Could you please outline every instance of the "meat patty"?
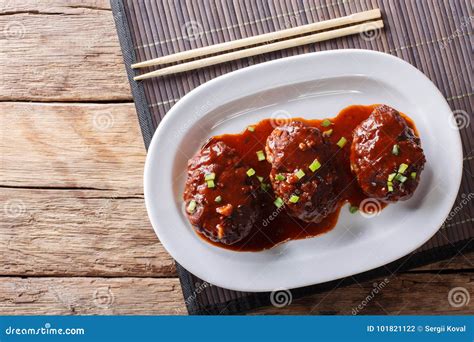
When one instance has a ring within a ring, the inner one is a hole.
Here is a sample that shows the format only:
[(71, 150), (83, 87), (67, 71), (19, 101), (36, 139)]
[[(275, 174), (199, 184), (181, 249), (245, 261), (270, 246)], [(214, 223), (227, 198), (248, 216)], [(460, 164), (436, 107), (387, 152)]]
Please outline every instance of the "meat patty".
[(425, 157), (418, 138), (402, 116), (394, 109), (384, 104), (374, 109), (369, 117), (358, 125), (354, 131), (350, 157), (351, 167), (357, 178), (359, 185), (368, 196), (387, 202), (393, 202), (410, 198), (418, 185), (425, 162)]
[(324, 139), (319, 129), (308, 126), (298, 121), (293, 121), (287, 125), (278, 127), (267, 137), (266, 148), (267, 159), (272, 165), (270, 178), (275, 194), (282, 200), (289, 214), (307, 222), (318, 222), (335, 210), (337, 201), (334, 189), (334, 184), (337, 176), (330, 160), (331, 152), (331, 147)]
[(197, 231), (214, 241), (229, 244), (236, 243), (248, 235), (260, 212), (260, 208), (257, 201), (257, 191), (259, 184), (255, 177), (249, 177), (247, 173), (249, 169), (241, 161), (235, 150), (223, 143), (211, 139), (188, 163), (187, 179), (183, 196), (185, 203), (187, 216)]

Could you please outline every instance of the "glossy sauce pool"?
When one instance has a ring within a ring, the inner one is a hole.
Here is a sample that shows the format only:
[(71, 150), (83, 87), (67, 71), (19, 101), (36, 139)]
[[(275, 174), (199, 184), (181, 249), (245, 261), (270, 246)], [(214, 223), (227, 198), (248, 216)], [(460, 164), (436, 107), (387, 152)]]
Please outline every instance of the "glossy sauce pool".
[[(198, 233), (201, 238), (214, 245), (234, 251), (253, 252), (271, 248), (285, 241), (310, 238), (329, 231), (336, 225), (341, 208), (345, 203), (349, 203), (353, 206), (359, 207), (360, 203), (368, 197), (361, 190), (355, 177), (351, 171), (349, 158), (352, 141), (352, 132), (363, 120), (367, 119), (377, 104), (365, 106), (361, 105), (355, 105), (344, 108), (336, 117), (329, 118), (332, 123), (329, 127), (322, 127), (323, 120), (315, 119), (291, 118), (292, 121), (301, 121), (311, 126), (318, 128), (323, 132), (332, 129), (332, 133), (328, 140), (334, 147), (341, 137), (345, 137), (347, 142), (342, 149), (338, 149), (335, 155), (335, 166), (339, 176), (336, 185), (336, 191), (341, 196), (336, 210), (322, 221), (318, 223), (308, 223), (297, 219), (288, 215), (283, 207), (277, 209), (273, 204), (275, 197), (269, 189), (268, 203), (264, 203), (262, 217), (254, 226), (248, 237), (232, 245), (228, 245), (210, 240), (203, 235)], [(252, 126), (254, 131), (246, 130), (237, 134), (226, 134), (213, 137), (213, 139), (220, 141), (235, 149), (245, 163), (255, 170), (257, 175), (262, 176), (265, 183), (270, 183), (269, 176), (272, 165), (265, 161), (259, 162), (256, 157), (256, 151), (264, 150), (267, 138), (276, 126), (288, 123), (283, 120), (264, 119)], [(409, 125), (416, 133), (416, 129), (411, 119), (401, 113)]]

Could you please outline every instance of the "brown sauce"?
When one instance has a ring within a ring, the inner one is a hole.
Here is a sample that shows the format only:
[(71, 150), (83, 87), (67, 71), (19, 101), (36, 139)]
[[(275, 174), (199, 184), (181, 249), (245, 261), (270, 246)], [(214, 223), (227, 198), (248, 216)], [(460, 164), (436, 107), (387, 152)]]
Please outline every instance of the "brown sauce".
[[(335, 145), (341, 137), (345, 137), (348, 141), (335, 157), (336, 167), (338, 171), (339, 179), (336, 185), (336, 191), (341, 194), (341, 199), (336, 210), (322, 221), (318, 223), (307, 223), (290, 216), (286, 213), (284, 207), (276, 208), (270, 200), (263, 213), (262, 218), (253, 228), (249, 236), (234, 244), (230, 245), (212, 241), (201, 234), (198, 236), (212, 244), (228, 250), (247, 252), (268, 249), (286, 241), (310, 238), (328, 232), (336, 225), (341, 208), (345, 203), (349, 203), (353, 206), (359, 206), (364, 199), (368, 198), (361, 190), (355, 177), (351, 171), (349, 158), (352, 141), (352, 132), (363, 120), (367, 119), (377, 104), (372, 105), (352, 105), (341, 110), (337, 116), (330, 119), (332, 123), (331, 127), (322, 127), (322, 120), (297, 118), (290, 119), (301, 121), (322, 131), (333, 128), (333, 134), (328, 138), (330, 142)], [(235, 149), (245, 163), (254, 169), (258, 175), (263, 176), (269, 184), (268, 176), (272, 166), (267, 162), (259, 162), (255, 157), (257, 151), (264, 150), (267, 138), (276, 126), (273, 119), (265, 119), (253, 125), (254, 131), (246, 130), (237, 134), (224, 134), (213, 138), (220, 141)], [(416, 132), (413, 121), (401, 113), (408, 125)]]

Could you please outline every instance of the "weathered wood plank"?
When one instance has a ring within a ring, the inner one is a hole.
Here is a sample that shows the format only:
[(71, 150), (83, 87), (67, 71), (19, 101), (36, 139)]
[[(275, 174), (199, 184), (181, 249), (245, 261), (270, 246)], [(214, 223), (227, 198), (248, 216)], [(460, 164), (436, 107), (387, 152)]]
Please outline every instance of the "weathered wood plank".
[(81, 276), (162, 276), (167, 277), (176, 276), (174, 261), (161, 245), (148, 220), (142, 196), (122, 197), (111, 191), (79, 190), (57, 190), (11, 189), (0, 189), (0, 206), (1, 210), (0, 231), (0, 275), (14, 276), (40, 275)]
[[(468, 300), (466, 294), (462, 295), (463, 290), (454, 289), (458, 287), (464, 288), (472, 297), (474, 293), (474, 273), (460, 273), (458, 274), (402, 274), (385, 281), (381, 279), (343, 288), (339, 288), (331, 292), (310, 296), (293, 301), (291, 305), (279, 308), (275, 307), (268, 307), (256, 310), (252, 314), (290, 314), (294, 315), (323, 314), (334, 314), (349, 315), (353, 314), (366, 315), (382, 315), (387, 314), (402, 315), (423, 314), (427, 315), (438, 314), (465, 314), (474, 312), (474, 299)], [(451, 290), (459, 295), (453, 299), (454, 306), (450, 304), (448, 297)], [(380, 289), (378, 293), (374, 293), (376, 288)], [(463, 297), (465, 305), (455, 307), (463, 303)]]
[(81, 187), (116, 190), (123, 194), (143, 193), (142, 186), (143, 169), (146, 153), (138, 125), (134, 104), (63, 104), (0, 102), (0, 153), (2, 160), (0, 167), (0, 185), (8, 186), (59, 187)]
[(426, 271), (436, 272), (440, 270), (449, 270), (447, 269), (456, 270), (474, 270), (474, 252), (461, 251), (459, 254), (454, 257), (443, 260), (436, 262), (423, 266), (411, 270), (409, 270), (413, 272)]
[(129, 315), (140, 314), (144, 315), (179, 314), (186, 314), (183, 297), (178, 279), (130, 278), (31, 278), (5, 277), (0, 279), (0, 315), (65, 315), (86, 314)]
[(9, 14), (21, 12), (44, 13), (50, 13), (54, 14), (65, 13), (69, 13), (74, 14), (81, 13), (85, 10), (110, 10), (110, 2), (107, 0), (45, 0), (41, 1), (33, 0), (7, 0), (2, 2), (2, 6), (0, 8), (0, 14)]
[[(139, 314), (143, 315), (154, 314), (186, 314), (178, 279), (128, 278), (29, 278), (5, 277), (0, 279), (0, 314)], [(373, 283), (381, 284), (383, 279), (339, 289), (329, 293), (320, 294), (296, 300), (291, 305), (280, 308), (272, 307), (255, 310), (251, 314), (353, 314), (353, 308), (359, 315), (374, 314), (455, 314), (468, 313), (474, 311), (474, 304), (472, 300), (459, 307), (452, 306), (448, 299), (449, 291), (457, 287), (462, 287), (472, 294), (474, 290), (473, 274), (440, 275), (436, 276), (429, 274), (404, 274), (390, 280), (371, 300), (366, 300), (374, 288)], [(361, 309), (356, 309), (359, 305), (363, 305)], [(361, 303), (365, 300), (366, 304)]]
[(9, 0), (0, 6), (0, 100), (69, 101), (132, 100), (112, 15), (107, 1), (65, 1), (53, 0), (40, 2), (36, 1)]

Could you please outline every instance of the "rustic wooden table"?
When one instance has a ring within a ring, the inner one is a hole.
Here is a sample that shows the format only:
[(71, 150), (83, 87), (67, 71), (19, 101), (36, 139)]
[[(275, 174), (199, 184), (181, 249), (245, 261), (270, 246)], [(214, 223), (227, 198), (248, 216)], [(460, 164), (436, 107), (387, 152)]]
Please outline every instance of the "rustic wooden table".
[[(143, 200), (142, 173), (146, 154), (139, 129), (108, 0), (64, 1), (3, 0), (0, 4), (0, 150), (1, 159), (0, 206), (3, 210), (0, 223), (0, 314), (186, 314), (184, 302), (173, 261), (157, 239), (148, 220)], [(474, 295), (474, 252), (401, 274), (395, 278), (361, 310), (360, 314), (448, 314), (473, 312), (474, 300), (461, 307), (453, 307), (448, 300), (448, 292), (455, 287), (463, 287)], [(262, 308), (253, 313), (298, 314), (349, 314), (371, 294), (373, 281), (298, 300), (284, 308)]]

